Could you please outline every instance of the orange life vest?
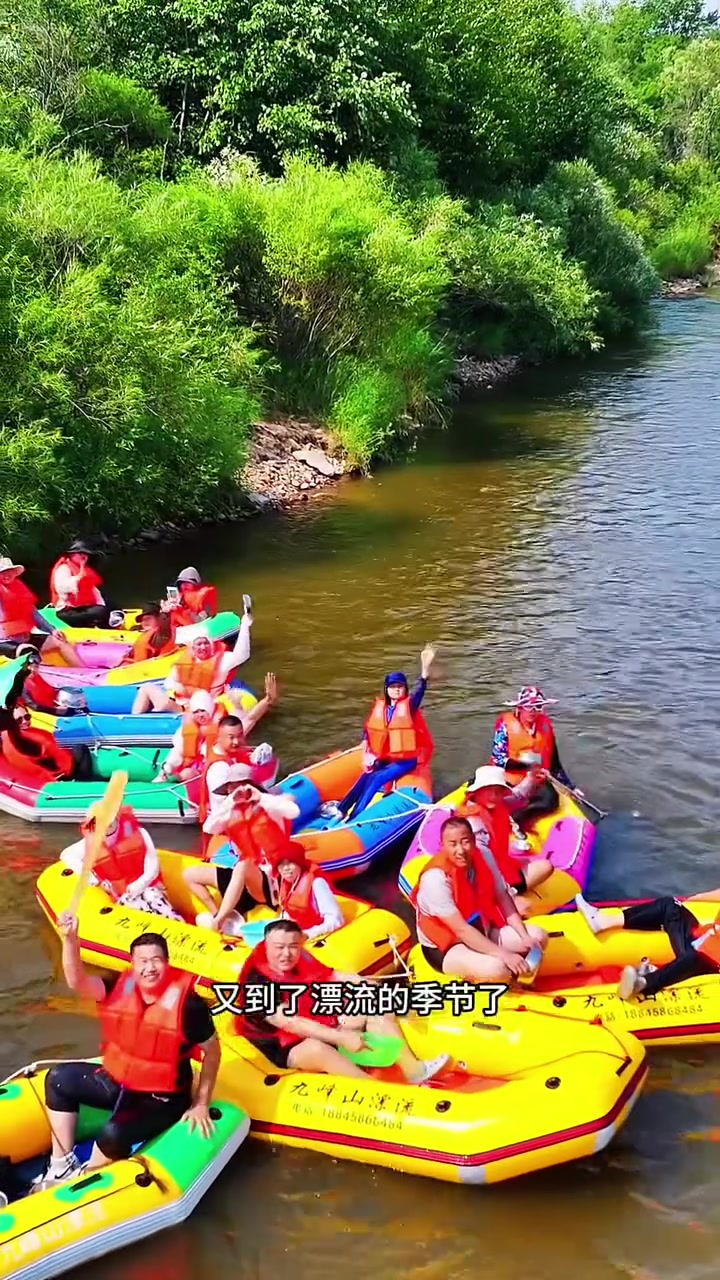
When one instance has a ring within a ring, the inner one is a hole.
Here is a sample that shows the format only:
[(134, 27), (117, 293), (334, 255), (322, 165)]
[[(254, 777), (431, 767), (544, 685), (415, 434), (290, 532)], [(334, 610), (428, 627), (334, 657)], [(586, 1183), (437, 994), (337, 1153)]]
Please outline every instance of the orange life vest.
[(172, 638), (158, 646), (155, 633), (142, 632), (138, 638), (134, 641), (132, 653), (126, 661), (135, 662), (144, 662), (156, 657), (171, 653), (177, 646)]
[[(332, 979), (333, 970), (320, 962), (306, 951), (302, 951), (294, 968), (288, 974), (278, 975), (269, 968), (264, 940), (251, 953), (239, 974), (238, 982), (241, 992), (253, 970), (261, 974), (270, 981), (283, 986), (290, 984), (304, 987), (295, 1004), (295, 1016), (308, 1018), (328, 1026), (338, 1026), (336, 1015), (319, 1015), (313, 1012), (314, 998), (311, 988), (313, 983), (326, 983)], [(235, 1018), (236, 1031), (252, 1043), (271, 1037), (284, 1047), (291, 1047), (302, 1042), (302, 1038), (267, 1023), (260, 1029), (255, 1023), (241, 1015)]]
[(265, 861), (276, 863), (287, 848), (291, 838), (292, 824), (289, 820), (283, 819), (279, 821), (272, 817), (264, 810), (258, 807), (248, 815), (243, 811), (238, 809), (233, 810), (226, 829), (227, 836), (237, 848), (241, 858), (258, 865)]
[(207, 757), (216, 743), (218, 734), (218, 715), (225, 715), (224, 709), (216, 709), (215, 716), (206, 725), (198, 725), (189, 712), (185, 713), (182, 723), (182, 744), (183, 756), (182, 769), (188, 768)]
[[(53, 567), (50, 577), (50, 594), (53, 607), (58, 607), (60, 600), (64, 599), (65, 603), (64, 607), (81, 608), (94, 606), (97, 602), (95, 593), (102, 585), (102, 579), (87, 563), (80, 568), (73, 564), (68, 556), (61, 556)], [(74, 579), (74, 589), (65, 595), (57, 590), (56, 577), (59, 568), (68, 568)]]
[[(146, 848), (140, 825), (133, 811), (128, 807), (122, 807), (118, 815), (118, 829), (110, 839), (106, 840), (93, 867), (93, 872), (100, 881), (109, 884), (112, 896), (118, 901), (134, 881), (142, 876), (145, 866)], [(160, 879), (159, 875), (153, 883), (158, 883)]]
[(302, 872), (295, 884), (291, 884), (281, 878), (278, 888), (279, 905), (283, 913), (303, 929), (308, 929), (322, 924), (323, 918), (316, 908), (313, 897), (313, 887), (319, 873), (313, 867)]
[(72, 752), (68, 749), (60, 746), (49, 731), (31, 727), (22, 729), (19, 734), (19, 738), (28, 740), (41, 748), (42, 758), (52, 763), (52, 768), (45, 768), (38, 762), (38, 758), (24, 754), (17, 746), (7, 731), (2, 733), (2, 754), (8, 765), (19, 772), (45, 784), (64, 775), (71, 778), (74, 764)]
[(178, 702), (188, 701), (196, 690), (204, 690), (216, 696), (223, 692), (225, 681), (222, 660), (227, 651), (221, 642), (216, 642), (212, 658), (202, 661), (192, 657), (190, 651), (186, 649), (181, 659), (176, 665), (175, 672), (180, 689), (176, 695)]
[(408, 760), (417, 759), (419, 765), (427, 764), (432, 756), (434, 744), (421, 710), (413, 715), (409, 698), (402, 698), (395, 704), (391, 720), (387, 721), (388, 706), (382, 697), (376, 700), (365, 726), (370, 751), (380, 760)]
[(0, 638), (14, 641), (17, 637), (30, 635), (35, 627), (34, 612), (38, 603), (37, 598), (25, 583), (17, 578), (8, 582), (0, 582)]
[(512, 830), (509, 810), (501, 803), (496, 805), (492, 810), (468, 798), (464, 804), (457, 809), (458, 814), (469, 819), (477, 816), (487, 829), (491, 852), (499, 870), (508, 885), (514, 885), (518, 879), (519, 864), (510, 852), (510, 839)]
[(537, 716), (534, 733), (526, 729), (515, 714), (509, 710), (498, 718), (495, 728), (496, 732), (503, 724), (506, 728), (508, 740), (508, 759), (505, 769), (507, 781), (513, 786), (520, 781), (534, 765), (549, 770), (552, 764), (555, 741), (554, 731), (550, 719), (542, 714)]
[(123, 973), (109, 996), (99, 1004), (102, 1038), (102, 1060), (105, 1071), (119, 1084), (132, 1091), (165, 1094), (177, 1092), (178, 1068), (184, 1053), (189, 1059), (192, 1049), (183, 1049), (183, 1015), (186, 1001), (195, 984), (195, 974), (168, 969), (166, 982), (161, 993), (153, 1003), (147, 1004), (138, 991), (134, 975), (131, 970)]
[(217, 589), (210, 585), (201, 585), (191, 588), (182, 588), (180, 602), (172, 611), (171, 615), (174, 625), (179, 626), (191, 625), (197, 622), (200, 614), (204, 614), (208, 617), (214, 616), (217, 611)]
[(475, 850), (471, 861), (475, 877), (471, 880), (468, 869), (456, 866), (445, 853), (441, 852), (433, 857), (425, 866), (411, 895), (411, 901), (417, 912), (417, 927), (436, 947), (445, 952), (459, 940), (443, 918), (424, 914), (416, 904), (423, 876), (429, 871), (435, 869), (442, 870), (450, 881), (452, 896), (459, 912), (468, 923), (473, 923), (479, 918), (485, 931), (491, 924), (501, 927), (507, 922), (497, 900), (495, 885), (492, 873), (481, 853)]
[(699, 926), (693, 931), (695, 937), (699, 942), (695, 949), (720, 969), (720, 910), (711, 926)]

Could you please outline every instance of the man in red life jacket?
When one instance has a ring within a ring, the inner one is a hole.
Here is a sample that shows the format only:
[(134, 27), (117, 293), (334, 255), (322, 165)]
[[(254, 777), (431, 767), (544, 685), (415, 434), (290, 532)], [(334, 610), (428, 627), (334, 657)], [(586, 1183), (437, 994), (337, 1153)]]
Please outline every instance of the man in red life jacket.
[[(249, 779), (263, 785), (273, 785), (277, 774), (278, 761), (267, 742), (253, 749), (245, 741), (246, 737), (278, 699), (277, 683), (274, 673), (267, 673), (265, 680), (265, 696), (249, 711), (227, 715), (224, 704), (229, 698), (217, 701), (203, 689), (193, 694), (180, 727), (174, 736), (172, 749), (154, 782), (163, 782), (174, 776), (183, 779), (193, 777), (206, 765), (227, 763), (226, 751), (218, 742), (227, 742), (234, 763), (244, 760), (247, 751), (247, 763), (253, 766)], [(200, 818), (201, 826), (211, 808), (212, 787), (228, 780), (227, 773), (221, 767), (208, 774), (209, 782), (203, 789)]]
[(242, 619), (233, 650), (227, 650), (221, 641), (213, 641), (205, 630), (198, 631), (188, 647), (180, 651), (178, 658), (163, 686), (152, 683), (142, 684), (133, 702), (132, 714), (143, 714), (150, 711), (167, 712), (185, 711), (194, 692), (198, 689), (204, 689), (216, 698), (221, 696), (237, 668), (249, 659), (250, 653), (250, 630), (253, 622), (249, 606)]
[[(236, 925), (243, 922), (243, 916), (257, 904), (276, 906), (272, 880), (273, 867), (279, 856), (289, 845), (293, 821), (300, 815), (300, 808), (291, 797), (280, 794), (266, 794), (260, 787), (238, 784), (238, 776), (247, 771), (247, 765), (233, 766), (235, 775), (213, 790), (225, 798), (225, 806), (205, 821), (205, 834), (226, 834), (229, 842), (215, 854), (210, 863), (198, 863), (184, 869), (183, 876), (191, 890), (207, 909), (196, 918), (196, 924), (222, 932), (231, 914)], [(216, 889), (222, 896), (221, 905), (217, 908), (209, 889)]]
[[(318, 1015), (312, 1012), (316, 1003), (311, 984), (338, 983), (358, 983), (364, 980), (357, 975), (339, 973), (321, 963), (303, 949), (303, 933), (293, 920), (276, 920), (267, 925), (264, 940), (250, 955), (239, 975), (242, 1008), (242, 992), (249, 987), (268, 983), (278, 992), (277, 1012), (269, 1014), (243, 1013), (237, 1020), (237, 1028), (274, 1066), (358, 1078), (367, 1077), (365, 1071), (338, 1052), (340, 1048), (357, 1053), (365, 1047), (364, 1033), (403, 1038), (399, 1023), (392, 1015), (374, 1016)], [(449, 1063), (449, 1054), (427, 1061), (419, 1061), (406, 1045), (398, 1064), (409, 1083), (422, 1084), (438, 1075)], [(281, 986), (296, 983), (306, 988), (299, 995), (294, 1015), (288, 1012), (287, 994), (280, 991)]]
[(22, 579), (24, 566), (14, 563), (9, 557), (3, 556), (0, 560), (0, 655), (11, 658), (16, 657), (18, 646), (31, 643), (42, 652), (60, 651), (67, 666), (81, 667), (82, 663), (72, 646), (63, 637), (63, 633), (52, 628), (37, 608), (38, 599)]
[[(171, 969), (165, 937), (148, 932), (131, 942), (131, 967), (108, 979), (89, 974), (81, 961), (77, 918), (65, 914), (59, 921), (63, 934), (63, 971), (69, 987), (80, 996), (97, 1002), (102, 1036), (102, 1066), (86, 1062), (65, 1062), (52, 1067), (45, 1078), (45, 1099), (52, 1142), (52, 1155), (47, 1170), (35, 1184), (38, 1191), (130, 1155), (133, 1147), (161, 1134), (181, 1119), (208, 1138), (214, 1130), (210, 1107), (221, 1058), (220, 1046), (206, 1002), (194, 992), (195, 976)], [(82, 1167), (73, 1151), (80, 1105), (113, 1113), (98, 1134), (88, 1162)], [(196, 1048), (203, 1054), (202, 1067), (194, 1094), (191, 1055)]]
[[(717, 973), (720, 968), (720, 911), (712, 925), (701, 925), (685, 903), (675, 898), (666, 896), (624, 908), (598, 908), (586, 901), (581, 893), (575, 899), (577, 908), (594, 934), (598, 935), (612, 929), (623, 929), (651, 932), (662, 930), (667, 934), (676, 958), (667, 964), (657, 967), (643, 960), (638, 966), (625, 966), (618, 988), (618, 995), (624, 1001), (639, 995), (649, 997), (666, 988), (689, 979)], [(720, 897), (720, 891), (716, 890), (687, 900), (717, 901)]]
[(329, 883), (309, 861), (303, 845), (298, 841), (291, 840), (275, 861), (278, 906), (282, 917), (294, 921), (302, 930), (306, 940), (325, 935), (344, 926), (344, 920), (341, 907)]
[(435, 652), (429, 645), (421, 653), (421, 674), (414, 691), (410, 695), (407, 676), (402, 672), (389, 673), (384, 679), (384, 696), (376, 699), (364, 728), (364, 772), (338, 806), (324, 806), (327, 816), (347, 817), (351, 812), (354, 819), (364, 811), (377, 793), (385, 787), (429, 762), (434, 750), (434, 744), (420, 707), (425, 694)]
[(174, 627), (191, 625), (214, 616), (217, 612), (217, 589), (212, 585), (204, 584), (197, 569), (191, 566), (182, 570), (177, 579), (176, 583), (180, 601), (176, 604), (168, 602), (169, 608)]
[(485, 855), (490, 854), (515, 900), (519, 914), (524, 917), (528, 914), (530, 903), (523, 895), (546, 881), (553, 872), (552, 862), (543, 858), (522, 859), (522, 851), (529, 846), (524, 837), (520, 843), (516, 841), (512, 823), (512, 814), (523, 806), (537, 786), (536, 775), (532, 769), (523, 780), (512, 789), (506, 781), (504, 770), (495, 766), (481, 766), (468, 786), (465, 803), (458, 809), (459, 816), (467, 817), (475, 833), (477, 847)]
[(102, 579), (90, 565), (89, 560), (94, 552), (81, 541), (75, 541), (68, 551), (57, 560), (50, 573), (50, 601), (61, 621), (72, 627), (108, 627), (112, 608), (106, 602), (101, 592)]
[(442, 824), (440, 852), (430, 860), (421, 873), (411, 899), (416, 909), (417, 935), (427, 962), (438, 972), (477, 982), (505, 982), (528, 972), (527, 955), (535, 945), (546, 947), (547, 935), (534, 924), (525, 925), (494, 862), (476, 848), (474, 831), (466, 817), (450, 817)]

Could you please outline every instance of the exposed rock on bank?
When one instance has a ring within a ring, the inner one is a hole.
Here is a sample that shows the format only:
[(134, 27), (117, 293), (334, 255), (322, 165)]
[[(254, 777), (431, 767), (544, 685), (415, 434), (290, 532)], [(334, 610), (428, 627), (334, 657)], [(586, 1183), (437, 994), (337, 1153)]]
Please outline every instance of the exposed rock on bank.
[(459, 389), (470, 392), (479, 391), (502, 384), (518, 374), (523, 364), (521, 357), (517, 356), (498, 357), (494, 359), (485, 359), (465, 354), (457, 360), (452, 380)]
[(702, 273), (689, 277), (663, 282), (662, 296), (669, 298), (680, 298), (700, 296), (706, 289), (720, 286), (720, 260), (717, 260), (706, 268)]
[(311, 493), (329, 487), (348, 471), (347, 464), (333, 443), (330, 433), (318, 426), (299, 420), (288, 419), (278, 422), (261, 422), (256, 425), (248, 462), (241, 480), (249, 501), (258, 509), (282, 508), (294, 502), (307, 500)]

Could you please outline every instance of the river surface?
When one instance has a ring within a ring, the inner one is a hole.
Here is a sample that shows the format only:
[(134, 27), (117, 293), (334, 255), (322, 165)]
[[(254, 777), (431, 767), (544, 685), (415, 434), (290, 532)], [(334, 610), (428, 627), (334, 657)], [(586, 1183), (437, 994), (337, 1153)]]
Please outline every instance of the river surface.
[[(457, 411), (451, 430), (424, 437), (408, 462), (351, 483), (296, 513), (228, 527), (186, 544), (109, 562), (102, 570), (113, 595), (127, 602), (154, 598), (190, 562), (219, 586), (222, 606), (237, 607), (245, 590), (255, 597), (254, 651), (242, 674), (257, 689), (269, 669), (281, 680), (282, 704), (263, 728), (288, 770), (354, 741), (384, 672), (400, 667), (415, 675), (423, 643), (435, 641), (439, 656), (425, 707), (436, 741), (435, 780), (440, 795), (486, 759), (494, 715), (525, 681), (558, 698), (555, 717), (564, 764), (579, 785), (611, 816), (602, 824), (592, 890), (597, 897), (700, 891), (720, 884), (718, 851), (720, 534), (720, 297), (658, 303), (650, 330), (637, 343), (585, 363), (540, 370)], [(481, 1272), (491, 1280), (618, 1280), (716, 1280), (720, 1253), (720, 1163), (714, 1142), (687, 1138), (720, 1125), (720, 1049), (656, 1052), (649, 1084), (625, 1129), (607, 1153), (585, 1163), (484, 1190), (437, 1183), (249, 1142), (186, 1227), (81, 1272), (92, 1280), (205, 1280), (208, 1275), (246, 1280), (296, 1276), (330, 1280), (346, 1265), (356, 1280), (472, 1280)], [(5, 903), (0, 922), (4, 1074), (29, 1060), (97, 1051), (97, 1025), (76, 1012), (59, 973), (59, 948), (33, 900), (34, 877), (74, 835), (69, 828), (35, 828), (2, 816), (0, 824)], [(396, 865), (353, 885), (388, 905), (395, 900)], [(158, 843), (191, 848), (192, 831), (157, 831)]]

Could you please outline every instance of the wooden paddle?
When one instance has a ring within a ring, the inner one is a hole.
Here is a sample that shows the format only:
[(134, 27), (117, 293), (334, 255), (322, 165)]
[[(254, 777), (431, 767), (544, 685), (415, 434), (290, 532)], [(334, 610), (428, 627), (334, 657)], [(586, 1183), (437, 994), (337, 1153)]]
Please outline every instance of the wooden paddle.
[(571, 797), (580, 805), (592, 810), (597, 815), (600, 821), (610, 815), (606, 812), (596, 806), (584, 796), (560, 781), (551, 774), (548, 773), (548, 779), (559, 794)]
[(93, 808), (94, 827), (86, 844), (84, 860), (68, 911), (69, 915), (76, 915), (80, 901), (88, 885), (90, 874), (101, 852), (107, 831), (116, 817), (123, 801), (125, 789), (128, 782), (128, 773), (117, 771), (112, 774), (104, 794)]

